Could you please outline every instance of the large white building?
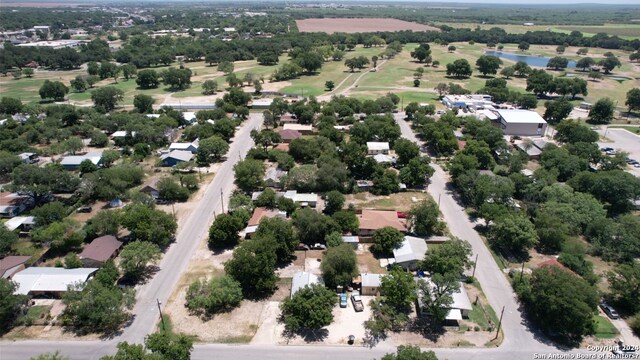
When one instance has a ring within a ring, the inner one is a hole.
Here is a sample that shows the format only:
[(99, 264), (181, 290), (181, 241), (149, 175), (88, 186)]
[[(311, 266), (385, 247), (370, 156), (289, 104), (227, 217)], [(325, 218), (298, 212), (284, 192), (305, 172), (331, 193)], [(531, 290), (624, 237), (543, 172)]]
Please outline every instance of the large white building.
[(517, 109), (501, 110), (494, 110), (498, 115), (497, 122), (505, 135), (532, 136), (544, 136), (547, 129), (547, 123), (537, 112), (529, 110)]
[(442, 98), (442, 103), (450, 109), (455, 107), (459, 109), (464, 109), (464, 108), (476, 110), (483, 109), (487, 107), (492, 107), (496, 104), (494, 104), (490, 95), (482, 94), (476, 94), (474, 95), (447, 95)]

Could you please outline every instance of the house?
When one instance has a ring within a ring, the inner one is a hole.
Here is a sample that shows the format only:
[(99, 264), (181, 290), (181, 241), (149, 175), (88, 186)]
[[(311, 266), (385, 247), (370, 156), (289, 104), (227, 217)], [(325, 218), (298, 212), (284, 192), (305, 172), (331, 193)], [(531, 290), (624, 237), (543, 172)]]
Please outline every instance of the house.
[(390, 147), (388, 142), (367, 142), (367, 151), (368, 155), (385, 154), (389, 154)]
[(564, 271), (577, 275), (575, 272), (568, 268), (557, 260), (556, 258), (552, 258), (552, 259), (544, 261), (538, 264), (537, 265), (538, 268), (551, 267), (556, 267)]
[(1, 278), (7, 279), (11, 279), (14, 274), (26, 268), (25, 263), (32, 257), (28, 256), (8, 256), (0, 260), (0, 274)]
[(291, 292), (291, 297), (293, 297), (296, 292), (305, 287), (310, 285), (317, 284), (321, 284), (323, 283), (319, 276), (313, 274), (308, 272), (297, 272), (293, 274)]
[(32, 153), (26, 153), (26, 152), (18, 155), (18, 156), (21, 160), (23, 163), (30, 164), (36, 163), (39, 161), (39, 157), (38, 154)]
[(314, 193), (298, 193), (294, 190), (284, 192), (284, 197), (292, 200), (297, 205), (303, 207), (310, 207), (315, 208), (317, 204), (318, 199), (318, 195)]
[(395, 264), (409, 270), (415, 270), (417, 263), (425, 258), (427, 251), (427, 244), (424, 239), (411, 236), (405, 236), (399, 247), (393, 250), (393, 254), (395, 259)]
[(261, 99), (256, 99), (252, 101), (251, 106), (254, 109), (268, 109), (274, 100), (270, 98), (263, 98)]
[(179, 163), (191, 161), (195, 155), (189, 151), (177, 150), (173, 150), (168, 153), (161, 156), (160, 159), (165, 167), (166, 166), (173, 167)]
[(496, 105), (492, 102), (492, 96), (485, 94), (476, 94), (472, 95), (447, 95), (442, 98), (441, 102), (450, 109), (456, 108), (463, 109), (480, 110), (490, 106), (492, 107)]
[(69, 287), (79, 283), (83, 284), (91, 278), (99, 269), (97, 268), (82, 268), (70, 269), (51, 267), (29, 267), (17, 273), (13, 276), (12, 280), (18, 284), (18, 288), (15, 294), (28, 295), (38, 295), (59, 296), (67, 291)]
[(374, 274), (364, 273), (360, 275), (361, 283), (361, 289), (360, 291), (361, 295), (370, 296), (376, 296), (380, 295), (380, 290), (383, 274)]
[(359, 189), (363, 191), (367, 191), (371, 188), (373, 187), (373, 181), (369, 180), (356, 180), (356, 184)]
[(547, 122), (535, 111), (519, 109), (499, 109), (494, 111), (498, 116), (496, 123), (503, 131), (505, 135), (532, 136), (544, 136), (547, 129)]
[(283, 126), (283, 130), (293, 130), (297, 131), (301, 134), (304, 135), (311, 135), (313, 132), (313, 126), (311, 125), (299, 124), (284, 124)]
[(266, 173), (263, 179), (266, 186), (268, 187), (281, 188), (283, 184), (282, 184), (281, 180), (283, 176), (287, 175), (287, 171), (285, 171), (275, 168), (270, 168)]
[(175, 142), (170, 145), (169, 150), (172, 151), (176, 150), (179, 151), (188, 151), (194, 154), (196, 153), (198, 149), (199, 142), (197, 139), (193, 142), (189, 143), (185, 143)]
[(90, 267), (100, 267), (108, 260), (116, 257), (123, 243), (111, 235), (105, 235), (95, 239), (88, 245), (87, 245), (79, 255), (85, 266)]
[(396, 159), (393, 157), (392, 156), (380, 153), (379, 154), (373, 155), (373, 159), (379, 164), (392, 164), (396, 162)]
[(83, 161), (88, 160), (95, 165), (98, 166), (102, 165), (102, 152), (89, 152), (84, 155), (72, 155), (63, 157), (60, 163), (65, 169), (69, 170), (73, 170), (78, 169), (80, 165)]
[(287, 113), (287, 114), (282, 115), (280, 119), (279, 120), (280, 123), (285, 124), (294, 124), (298, 123), (298, 120), (292, 115)]
[(147, 194), (156, 200), (159, 196), (159, 192), (157, 184), (159, 182), (160, 178), (155, 178), (143, 185), (143, 186), (140, 190), (140, 192)]
[(27, 196), (17, 194), (17, 193), (2, 192), (0, 195), (0, 217), (10, 218), (14, 217), (27, 210), (33, 207), (33, 199)]
[(263, 218), (273, 218), (278, 217), (284, 219), (287, 217), (286, 212), (281, 211), (273, 209), (268, 209), (264, 207), (256, 207), (253, 212), (252, 216), (249, 220), (247, 226), (244, 231), (245, 235), (245, 238), (249, 238), (256, 232), (259, 225)]
[(280, 130), (278, 132), (281, 137), (282, 141), (287, 144), (296, 139), (302, 137), (302, 135), (299, 131), (295, 130)]
[(190, 124), (192, 124), (196, 122), (197, 121), (195, 112), (182, 112), (182, 115), (186, 122)]
[(526, 139), (515, 144), (518, 149), (526, 153), (530, 159), (539, 159), (543, 151), (547, 145), (551, 144), (551, 143), (542, 138), (539, 138), (534, 140)]
[(348, 244), (349, 244), (355, 249), (357, 249), (360, 241), (358, 236), (342, 236), (342, 239), (343, 243)]
[[(449, 311), (445, 319), (445, 323), (458, 325), (460, 320), (464, 318), (468, 318), (469, 314), (472, 309), (472, 305), (462, 282), (460, 282), (459, 285), (458, 290), (452, 293), (452, 299), (453, 301), (449, 307)], [(417, 293), (416, 304), (416, 309), (418, 316), (428, 316), (429, 314), (423, 302), (424, 294), (420, 289)], [(421, 279), (418, 281), (426, 281), (428, 286), (433, 287), (433, 284), (430, 279)]]
[(403, 219), (398, 218), (398, 215), (396, 211), (362, 209), (357, 215), (359, 222), (359, 226), (358, 235), (361, 237), (371, 237), (374, 231), (388, 226), (396, 229), (402, 232), (407, 232), (406, 223)]
[(35, 218), (32, 216), (17, 216), (10, 219), (3, 224), (8, 230), (13, 231), (18, 229), (22, 232), (27, 232), (31, 230), (35, 224)]

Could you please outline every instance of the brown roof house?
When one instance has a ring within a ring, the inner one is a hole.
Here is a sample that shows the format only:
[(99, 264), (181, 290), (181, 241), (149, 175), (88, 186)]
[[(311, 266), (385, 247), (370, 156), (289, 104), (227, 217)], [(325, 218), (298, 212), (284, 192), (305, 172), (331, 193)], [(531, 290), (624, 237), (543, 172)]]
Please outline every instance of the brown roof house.
[(280, 134), (281, 138), (284, 143), (289, 143), (295, 139), (300, 138), (302, 135), (299, 131), (295, 130), (280, 130), (278, 133)]
[(24, 269), (25, 269), (25, 264), (30, 258), (30, 256), (8, 256), (0, 260), (0, 275), (2, 278), (9, 279), (16, 273)]
[(374, 231), (386, 227), (392, 227), (404, 233), (407, 232), (406, 222), (398, 217), (397, 211), (373, 210), (367, 209), (363, 209), (357, 216), (359, 220), (359, 228), (358, 235), (362, 237), (371, 237)]
[(159, 192), (158, 187), (157, 185), (160, 179), (161, 178), (155, 178), (143, 185), (143, 186), (140, 190), (140, 192), (145, 193), (152, 197), (156, 200), (159, 196)]
[(106, 235), (95, 239), (85, 247), (79, 256), (86, 267), (93, 266), (98, 267), (103, 265), (106, 261), (115, 257), (118, 253), (123, 243), (119, 241), (112, 235)]
[(253, 212), (252, 216), (249, 220), (247, 226), (244, 231), (245, 233), (245, 238), (249, 238), (256, 232), (261, 220), (264, 218), (273, 218), (278, 217), (286, 220), (286, 212), (281, 211), (273, 209), (268, 209), (264, 207), (256, 207)]

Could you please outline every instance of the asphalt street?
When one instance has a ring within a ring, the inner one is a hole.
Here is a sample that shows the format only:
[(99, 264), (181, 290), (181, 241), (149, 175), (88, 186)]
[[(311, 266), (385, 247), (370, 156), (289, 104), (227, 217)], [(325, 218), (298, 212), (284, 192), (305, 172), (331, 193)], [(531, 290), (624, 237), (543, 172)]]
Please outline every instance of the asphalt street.
[[(640, 137), (624, 129), (603, 127), (597, 131), (600, 135), (608, 138), (612, 142), (598, 142), (599, 147), (609, 147), (613, 148), (617, 151), (623, 151), (629, 153), (630, 158), (640, 161)], [(640, 177), (640, 168), (636, 168), (632, 166), (628, 166), (626, 170), (635, 175)]]

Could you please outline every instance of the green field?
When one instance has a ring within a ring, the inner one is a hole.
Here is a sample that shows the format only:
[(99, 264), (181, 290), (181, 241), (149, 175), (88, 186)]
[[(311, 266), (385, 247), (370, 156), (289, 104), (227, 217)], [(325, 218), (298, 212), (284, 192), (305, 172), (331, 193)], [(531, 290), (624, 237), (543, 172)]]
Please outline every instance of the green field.
[(596, 323), (596, 328), (595, 337), (601, 339), (611, 339), (616, 337), (619, 333), (610, 321), (606, 318), (599, 315), (594, 316), (594, 320)]

